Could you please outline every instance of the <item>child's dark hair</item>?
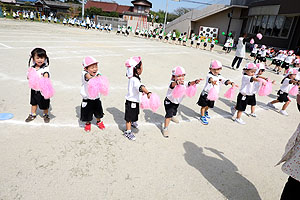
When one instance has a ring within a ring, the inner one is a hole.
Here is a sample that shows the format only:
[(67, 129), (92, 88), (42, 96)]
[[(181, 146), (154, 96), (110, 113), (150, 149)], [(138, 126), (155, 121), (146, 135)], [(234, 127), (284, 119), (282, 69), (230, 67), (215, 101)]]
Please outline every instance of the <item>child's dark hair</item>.
[(36, 48), (32, 50), (31, 53), (28, 64), (29, 68), (30, 66), (31, 59), (33, 59), (35, 55), (36, 55), (41, 58), (45, 58), (46, 62), (47, 63), (45, 63), (40, 67), (47, 67), (49, 64), (49, 59), (47, 55), (45, 50), (41, 48)]
[(134, 67), (133, 72), (133, 76), (139, 79), (140, 79), (139, 74), (138, 75), (137, 70), (141, 68), (142, 64), (142, 61), (141, 61)]

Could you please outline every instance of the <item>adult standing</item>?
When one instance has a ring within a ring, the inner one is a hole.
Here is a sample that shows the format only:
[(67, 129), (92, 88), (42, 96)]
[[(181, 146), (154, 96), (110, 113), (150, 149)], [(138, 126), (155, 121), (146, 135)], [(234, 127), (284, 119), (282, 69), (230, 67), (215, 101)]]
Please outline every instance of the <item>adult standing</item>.
[[(282, 166), (282, 171), (289, 175), (289, 177), (287, 183), (286, 183), (281, 196), (281, 200), (296, 200), (300, 199), (299, 188), (300, 190), (300, 164), (299, 166), (300, 160), (300, 122), (299, 124), (296, 131), (295, 132), (289, 140), (286, 146), (284, 155), (278, 164), (285, 162)], [(297, 104), (299, 112), (300, 112), (300, 94), (298, 94), (297, 97)]]
[(243, 34), (241, 35), (243, 36), (239, 37), (236, 51), (235, 56), (235, 58), (234, 58), (231, 66), (233, 70), (236, 63), (237, 62), (236, 70), (237, 69), (239, 68), (243, 58), (245, 57), (246, 47), (246, 42), (249, 42), (250, 40), (251, 39), (247, 38), (247, 34)]

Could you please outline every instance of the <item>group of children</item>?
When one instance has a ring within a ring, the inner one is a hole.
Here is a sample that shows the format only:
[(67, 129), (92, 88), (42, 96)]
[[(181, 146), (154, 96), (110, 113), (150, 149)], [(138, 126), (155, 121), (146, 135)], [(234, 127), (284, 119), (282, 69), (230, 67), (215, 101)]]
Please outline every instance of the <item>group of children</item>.
[[(125, 114), (126, 128), (124, 135), (130, 140), (136, 140), (135, 136), (130, 128), (138, 128), (138, 117), (140, 110), (141, 97), (143, 93), (147, 98), (151, 98), (152, 94), (141, 81), (141, 75), (143, 71), (143, 65), (141, 57), (135, 56), (128, 59), (125, 63), (127, 69), (126, 74), (128, 81), (128, 91), (125, 97)], [(89, 83), (97, 78), (104, 76), (99, 72), (98, 65), (98, 61), (92, 57), (88, 56), (83, 59), (82, 82), (82, 86), (80, 92), (82, 98), (80, 120), (86, 123), (84, 130), (88, 132), (91, 130), (91, 122), (94, 115), (97, 121), (96, 125), (103, 130), (105, 126), (102, 120), (103, 116), (103, 109), (99, 94), (92, 96), (90, 93)], [(259, 89), (268, 79), (262, 75), (266, 69), (264, 63), (247, 63), (243, 70), (242, 83), (237, 98), (237, 102), (235, 106), (231, 108), (232, 114), (236, 117), (235, 121), (240, 124), (246, 124), (241, 118), (242, 114), (246, 109), (247, 105), (251, 105), (251, 113), (247, 116), (257, 117), (255, 112), (256, 98)], [(178, 123), (180, 122), (176, 117), (178, 106), (187, 95), (187, 90), (199, 84), (202, 79), (200, 78), (189, 82), (185, 81), (185, 77), (186, 73), (183, 67), (177, 66), (172, 70), (171, 77), (166, 96), (164, 100), (165, 116), (164, 125), (162, 129), (162, 133), (165, 138), (169, 137), (169, 133), (168, 128), (171, 121)], [(210, 118), (207, 110), (214, 107), (214, 103), (218, 99), (211, 96), (218, 96), (221, 85), (230, 85), (232, 89), (239, 87), (234, 82), (220, 75), (222, 68), (222, 63), (214, 59), (210, 65), (208, 74), (205, 81), (205, 85), (201, 93), (197, 103), (200, 107), (200, 120), (202, 124), (207, 125)], [(299, 77), (299, 64), (298, 69), (292, 68), (288, 69), (286, 74), (281, 84), (277, 99), (267, 104), (270, 107), (275, 109), (274, 104), (280, 102), (285, 102), (280, 112), (282, 115), (288, 115), (286, 109), (290, 101), (288, 95), (290, 91), (296, 84), (298, 88), (300, 84)], [(50, 78), (49, 65), (49, 59), (44, 49), (36, 48), (31, 52), (31, 56), (29, 62), (29, 67), (34, 69), (39, 77)], [(50, 121), (48, 111), (50, 104), (50, 99), (45, 98), (43, 94), (37, 89), (31, 89), (31, 96), (30, 100), (31, 108), (31, 112), (25, 121), (30, 122), (36, 118), (36, 114), (37, 106), (44, 111), (43, 117), (46, 124)], [(187, 96), (192, 97), (196, 93), (194, 90), (194, 94)]]

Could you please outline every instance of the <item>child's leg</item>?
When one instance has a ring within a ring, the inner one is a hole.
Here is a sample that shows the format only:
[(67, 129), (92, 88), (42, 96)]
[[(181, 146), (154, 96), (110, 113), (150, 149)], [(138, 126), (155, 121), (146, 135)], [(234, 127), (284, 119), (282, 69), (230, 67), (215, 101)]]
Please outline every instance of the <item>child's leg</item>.
[(283, 105), (282, 110), (286, 110), (286, 109), (288, 106), (290, 102), (291, 101), (288, 101)]
[(239, 111), (238, 109), (237, 113), (237, 117), (235, 118), (240, 119), (243, 112), (244, 111)]
[(49, 109), (45, 109), (44, 111), (43, 109), (43, 113), (46, 115), (48, 114)]
[(205, 113), (208, 108), (208, 106), (204, 107), (201, 107), (201, 116), (205, 116)]
[(169, 126), (171, 119), (172, 118), (165, 118), (164, 124), (164, 128), (167, 128)]
[(280, 101), (278, 100), (273, 100), (273, 101), (269, 103), (273, 104), (278, 103)]
[(251, 106), (251, 113), (254, 114), (255, 112), (255, 106)]
[(31, 109), (31, 113), (32, 115), (36, 115), (37, 107), (37, 105), (32, 105)]
[(131, 129), (131, 122), (127, 122), (126, 120), (126, 131), (130, 131)]

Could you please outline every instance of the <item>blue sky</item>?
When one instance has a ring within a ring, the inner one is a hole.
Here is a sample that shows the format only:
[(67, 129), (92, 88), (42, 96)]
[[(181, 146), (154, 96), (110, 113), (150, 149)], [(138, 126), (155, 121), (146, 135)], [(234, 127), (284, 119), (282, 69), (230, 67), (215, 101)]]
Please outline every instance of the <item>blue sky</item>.
[[(177, 8), (181, 7), (198, 9), (201, 8), (201, 4), (198, 4), (186, 2), (182, 1), (183, 2), (177, 2), (170, 0), (168, 0), (168, 11), (171, 12), (175, 10)], [(165, 10), (166, 6), (166, 0), (149, 0), (152, 4), (152, 10), (157, 11), (160, 9), (163, 10)], [(204, 2), (213, 3), (217, 3), (222, 4), (230, 2), (230, 0), (194, 0), (192, 1)], [(115, 1), (119, 4), (124, 5), (130, 5), (131, 7), (131, 0), (113, 0)]]

